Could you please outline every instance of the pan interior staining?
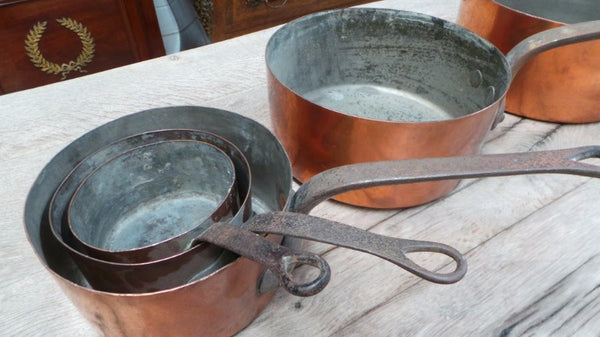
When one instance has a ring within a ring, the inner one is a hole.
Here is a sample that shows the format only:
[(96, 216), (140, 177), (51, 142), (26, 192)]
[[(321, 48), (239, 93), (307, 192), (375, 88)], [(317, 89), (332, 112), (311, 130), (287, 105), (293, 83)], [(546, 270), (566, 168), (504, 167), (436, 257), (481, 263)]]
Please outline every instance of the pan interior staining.
[(376, 85), (349, 84), (324, 87), (304, 94), (306, 99), (329, 109), (360, 117), (388, 121), (420, 122), (450, 119), (454, 117), (439, 106), (425, 99), (421, 95), (397, 89)]
[(140, 205), (116, 220), (116, 224), (98, 245), (106, 250), (113, 251), (118, 251), (139, 248), (160, 242), (181, 234), (182, 229), (186, 229), (195, 224), (201, 223), (205, 219), (209, 217), (218, 205), (219, 200), (209, 195), (197, 193), (182, 193), (178, 195), (167, 195), (156, 198)]
[(106, 162), (85, 179), (73, 198), (69, 217), (74, 233), (84, 242), (98, 248), (111, 251), (118, 251), (139, 248), (161, 242), (189, 231), (204, 230), (200, 225), (213, 214), (217, 208), (228, 196), (234, 185), (235, 177), (233, 164), (223, 151), (207, 143), (191, 141), (166, 141), (141, 146), (125, 152)]
[[(267, 63), (275, 78), (300, 97), (317, 105), (340, 113), (368, 119), (397, 122), (427, 122), (460, 118), (485, 108), (501, 97), (509, 84), (508, 67), (502, 53), (489, 43), (475, 35), (451, 23), (415, 13), (369, 9), (358, 11), (349, 9), (326, 14), (318, 14), (280, 29), (269, 42), (267, 49)], [(488, 89), (491, 85), (496, 88), (496, 95), (490, 97)], [(475, 70), (478, 75), (474, 83), (473, 76)]]

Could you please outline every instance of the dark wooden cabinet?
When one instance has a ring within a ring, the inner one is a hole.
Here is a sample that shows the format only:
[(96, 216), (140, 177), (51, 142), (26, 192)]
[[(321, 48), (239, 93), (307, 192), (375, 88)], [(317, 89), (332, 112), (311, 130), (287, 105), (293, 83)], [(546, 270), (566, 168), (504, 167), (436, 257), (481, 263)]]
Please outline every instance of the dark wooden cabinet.
[(277, 25), (307, 14), (323, 10), (353, 6), (374, 1), (371, 0), (267, 0), (195, 0), (196, 8), (205, 28), (209, 32), (210, 38), (214, 42), (230, 38)]
[(84, 75), (163, 55), (164, 49), (154, 7), (153, 0), (0, 0), (0, 93), (6, 93), (51, 83)]

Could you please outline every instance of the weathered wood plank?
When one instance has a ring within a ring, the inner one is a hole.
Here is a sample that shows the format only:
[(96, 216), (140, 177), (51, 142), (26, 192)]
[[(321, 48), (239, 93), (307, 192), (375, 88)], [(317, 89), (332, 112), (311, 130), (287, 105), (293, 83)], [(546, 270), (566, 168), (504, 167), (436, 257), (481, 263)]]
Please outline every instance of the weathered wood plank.
[[(598, 320), (593, 322), (593, 317), (597, 316), (600, 249), (600, 236), (598, 211), (578, 201), (582, 198), (600, 198), (600, 184), (596, 181), (588, 181), (552, 203), (502, 231), (467, 254), (471, 269), (465, 279), (454, 285), (443, 287), (421, 282), (389, 299), (350, 324), (337, 331), (335, 335), (363, 336), (374, 331), (381, 336), (441, 336), (445, 335), (476, 336), (501, 336), (505, 333), (546, 336), (548, 332), (564, 335), (576, 334), (583, 325), (587, 324), (586, 331), (598, 331)], [(575, 228), (570, 223), (586, 224)]]

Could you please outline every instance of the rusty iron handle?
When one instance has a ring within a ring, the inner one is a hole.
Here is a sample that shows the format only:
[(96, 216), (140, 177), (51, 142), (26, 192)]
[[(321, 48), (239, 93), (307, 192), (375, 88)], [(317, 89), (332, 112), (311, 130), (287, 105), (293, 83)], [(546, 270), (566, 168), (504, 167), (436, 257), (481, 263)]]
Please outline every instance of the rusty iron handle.
[[(247, 229), (259, 233), (270, 233), (277, 234), (327, 243), (368, 253), (382, 258), (422, 278), (435, 283), (447, 284), (456, 282), (463, 278), (467, 270), (467, 263), (462, 254), (452, 247), (437, 242), (409, 240), (380, 235), (337, 222), (299, 213), (281, 212), (258, 214), (248, 223), (243, 226)], [(412, 252), (429, 252), (440, 253), (448, 256), (454, 260), (456, 264), (455, 270), (449, 273), (437, 273), (420, 266), (408, 258), (405, 254)]]
[(584, 163), (579, 161), (590, 158), (600, 158), (600, 145), (566, 149), (520, 153), (413, 159), (355, 164), (342, 166), (325, 171), (313, 177), (302, 185), (292, 198), (288, 210), (307, 214), (319, 203), (338, 194), (359, 189), (378, 186), (451, 179), (459, 179), (543, 173), (559, 173), (595, 177), (600, 177), (600, 166)]
[(513, 78), (524, 64), (539, 53), (558, 47), (566, 45), (600, 38), (600, 20), (586, 22), (567, 25), (561, 27), (555, 28), (540, 32), (529, 37), (518, 44), (507, 54), (506, 58), (510, 66)]
[[(248, 230), (234, 226), (226, 222), (219, 222), (212, 225), (194, 240), (194, 243), (208, 242), (248, 258), (265, 266), (278, 278), (281, 285), (293, 295), (306, 297), (314, 295), (320, 292), (329, 283), (331, 272), (328, 263), (322, 258), (316, 254), (294, 250), (274, 243)], [(306, 264), (319, 269), (319, 275), (307, 282), (301, 284), (293, 280), (292, 273), (295, 267), (302, 264)]]

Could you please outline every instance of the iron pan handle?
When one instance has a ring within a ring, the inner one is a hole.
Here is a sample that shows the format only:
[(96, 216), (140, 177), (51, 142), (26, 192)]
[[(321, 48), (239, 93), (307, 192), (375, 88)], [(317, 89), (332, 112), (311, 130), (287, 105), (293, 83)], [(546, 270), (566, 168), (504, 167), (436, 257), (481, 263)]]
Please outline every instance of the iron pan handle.
[(510, 50), (506, 57), (510, 67), (513, 78), (525, 63), (535, 56), (545, 51), (562, 46), (596, 39), (600, 38), (600, 20), (596, 20), (579, 23), (566, 25), (561, 27), (551, 29), (540, 32), (529, 37), (520, 42)]
[[(337, 222), (304, 214), (284, 212), (271, 212), (257, 215), (244, 225), (245, 229), (260, 233), (270, 233), (277, 234), (327, 243), (368, 253), (382, 258), (397, 265), (406, 270), (422, 278), (435, 283), (447, 284), (456, 282), (463, 278), (467, 270), (467, 263), (464, 257), (454, 248), (440, 243), (425, 241), (407, 240), (380, 235)], [(412, 252), (431, 252), (444, 254), (452, 258), (456, 263), (456, 269), (449, 273), (437, 273), (420, 266), (405, 255)]]
[(307, 214), (319, 203), (341, 193), (364, 188), (400, 184), (452, 179), (460, 179), (544, 173), (559, 173), (595, 177), (600, 177), (600, 167), (579, 161), (590, 158), (600, 158), (600, 146), (587, 146), (567, 149), (532, 152), (431, 158), (413, 159), (364, 163), (341, 166), (319, 173), (303, 184), (293, 196), (290, 204), (289, 211)]

